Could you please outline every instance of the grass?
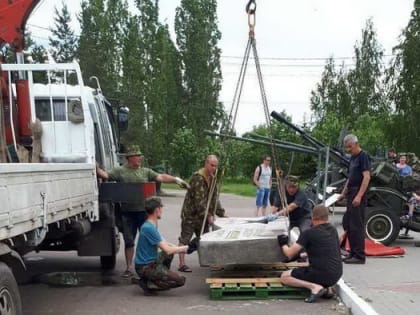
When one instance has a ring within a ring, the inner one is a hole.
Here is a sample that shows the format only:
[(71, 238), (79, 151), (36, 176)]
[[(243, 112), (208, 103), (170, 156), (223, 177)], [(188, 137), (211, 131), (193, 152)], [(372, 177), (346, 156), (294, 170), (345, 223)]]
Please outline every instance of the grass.
[[(228, 193), (236, 195), (252, 197), (256, 195), (256, 190), (255, 186), (250, 183), (237, 183), (229, 181), (227, 181), (223, 183), (222, 192), (224, 193)], [(168, 189), (180, 189), (178, 185), (174, 184), (168, 184), (166, 183), (161, 185), (163, 190)]]

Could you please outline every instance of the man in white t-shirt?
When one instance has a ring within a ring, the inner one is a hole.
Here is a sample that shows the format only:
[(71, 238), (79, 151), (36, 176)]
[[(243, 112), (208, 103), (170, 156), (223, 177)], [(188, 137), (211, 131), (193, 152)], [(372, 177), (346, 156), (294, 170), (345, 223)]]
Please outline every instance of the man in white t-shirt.
[(258, 165), (255, 170), (253, 180), (254, 184), (257, 186), (256, 199), (256, 216), (259, 216), (260, 211), (262, 216), (266, 215), (266, 210), (272, 182), (272, 169), (270, 165), (271, 163), (271, 157), (268, 155), (264, 155), (262, 164)]

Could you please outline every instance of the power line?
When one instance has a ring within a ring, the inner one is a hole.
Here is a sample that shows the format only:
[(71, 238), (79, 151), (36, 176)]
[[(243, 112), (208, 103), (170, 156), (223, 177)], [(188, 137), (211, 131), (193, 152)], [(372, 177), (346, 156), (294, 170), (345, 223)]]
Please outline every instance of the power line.
[(36, 25), (29, 23), (26, 25), (28, 26), (40, 29), (49, 31), (50, 33), (51, 31), (49, 28), (37, 25)]
[[(326, 61), (330, 59), (337, 60), (354, 60), (355, 57), (344, 56), (336, 57), (330, 56), (332, 57), (262, 57), (258, 58), (261, 60), (284, 61)], [(220, 58), (233, 59), (238, 59), (242, 60), (244, 56), (234, 55), (221, 55)], [(28, 24), (28, 26), (44, 30), (51, 32), (49, 28), (33, 24)], [(386, 54), (381, 57), (387, 58), (391, 58), (397, 56), (394, 54)], [(230, 62), (225, 62), (225, 64), (240, 65), (240, 63)], [(313, 67), (323, 67), (326, 65), (324, 64), (320, 65), (310, 65)], [(288, 65), (274, 65), (273, 66), (285, 67)], [(260, 64), (263, 66), (271, 66), (271, 64)], [(42, 39), (46, 39), (39, 36), (33, 36)], [(251, 55), (249, 59), (254, 59)], [(76, 37), (80, 37), (80, 35), (75, 35)]]
[[(291, 61), (319, 61), (319, 60), (323, 61), (331, 59), (338, 60), (353, 60), (356, 58), (354, 57), (336, 57), (330, 56), (332, 57), (261, 57), (258, 59), (263, 60), (270, 60)], [(243, 59), (243, 56), (227, 55), (223, 55), (220, 57), (224, 58), (235, 59)], [(385, 54), (387, 55), (383, 55), (383, 57), (388, 58), (394, 57), (397, 55), (391, 54)], [(254, 57), (250, 57), (251, 60)]]
[[(263, 63), (265, 64), (260, 64), (261, 66), (272, 67), (282, 67), (286, 68), (291, 67), (300, 67), (309, 68), (314, 67), (318, 68), (320, 67), (324, 68), (325, 66), (325, 64), (281, 64), (271, 64)], [(241, 63), (227, 62), (223, 62), (222, 60), (222, 64), (225, 65), (233, 65), (237, 66), (241, 65)], [(355, 64), (353, 63), (351, 64), (345, 64), (346, 68), (348, 66), (355, 66)]]

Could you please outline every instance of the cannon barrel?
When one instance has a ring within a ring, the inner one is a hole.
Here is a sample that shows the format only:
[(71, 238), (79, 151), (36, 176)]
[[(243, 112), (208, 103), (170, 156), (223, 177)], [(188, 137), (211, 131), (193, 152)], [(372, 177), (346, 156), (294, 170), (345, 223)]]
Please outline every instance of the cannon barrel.
[[(306, 133), (305, 131), (292, 123), (286, 120), (281, 114), (276, 112), (277, 111), (272, 111), (271, 116), (276, 120), (281, 123), (283, 123), (300, 134), (303, 138), (314, 146), (319, 150), (321, 149), (325, 149), (327, 146), (315, 138)], [(339, 152), (329, 147), (328, 146), (331, 158), (335, 160), (335, 162), (337, 162), (342, 165), (348, 167), (349, 163), (349, 161)]]
[[(280, 140), (275, 141), (273, 146), (291, 151), (306, 153), (313, 154), (318, 154), (318, 151), (316, 149), (309, 147), (302, 147), (302, 145), (297, 146), (293, 144), (292, 143), (288, 144), (279, 143)], [(241, 141), (258, 144), (269, 146), (273, 145), (272, 144), (271, 142), (264, 141), (247, 138), (240, 137), (224, 134), (222, 134), (210, 131), (205, 131), (205, 133), (211, 136), (217, 136), (223, 138), (233, 139), (236, 140)]]
[(268, 137), (253, 133), (251, 133), (247, 135), (251, 136), (250, 137), (264, 140), (268, 141), (272, 141), (271, 140), (276, 143), (278, 143), (284, 145), (290, 145), (297, 148), (302, 148), (306, 150), (314, 150), (314, 148), (313, 147), (300, 144), (282, 140), (275, 139), (271, 139)]

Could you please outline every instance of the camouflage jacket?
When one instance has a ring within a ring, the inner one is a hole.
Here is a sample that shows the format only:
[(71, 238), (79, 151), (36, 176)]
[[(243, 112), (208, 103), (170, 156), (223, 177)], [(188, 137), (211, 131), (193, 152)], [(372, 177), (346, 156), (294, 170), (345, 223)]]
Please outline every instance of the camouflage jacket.
[[(194, 173), (189, 183), (190, 184), (190, 188), (185, 196), (184, 202), (182, 207), (181, 216), (182, 219), (188, 218), (193, 219), (198, 219), (202, 220), (204, 217), (208, 201), (211, 182), (208, 184), (205, 179), (204, 170), (202, 167), (198, 172)], [(224, 216), (225, 210), (221, 206), (220, 202), (217, 197), (217, 186), (214, 191), (210, 205), (208, 214), (212, 217), (215, 213), (219, 216)]]

